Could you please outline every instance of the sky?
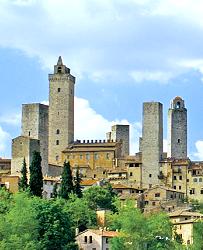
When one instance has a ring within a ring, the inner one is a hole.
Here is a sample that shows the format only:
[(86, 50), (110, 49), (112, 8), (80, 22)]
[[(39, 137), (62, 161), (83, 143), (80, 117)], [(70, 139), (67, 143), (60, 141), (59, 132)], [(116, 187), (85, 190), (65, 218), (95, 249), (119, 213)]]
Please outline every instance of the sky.
[(167, 133), (167, 111), (173, 98), (179, 96), (183, 97), (188, 113), (188, 153), (192, 160), (203, 160), (203, 17), (203, 0), (77, 0), (0, 0), (0, 87), (0, 157), (11, 157), (11, 140), (21, 134), (21, 107), (23, 103), (48, 102), (48, 74), (53, 72), (53, 66), (57, 63), (58, 55), (62, 56), (64, 64), (71, 69), (71, 74), (76, 76), (75, 95), (75, 139), (105, 139), (105, 133), (110, 131), (112, 124), (130, 124), (130, 141), (131, 155), (138, 151), (138, 142), (142, 126), (142, 102), (157, 101), (163, 103), (164, 113), (164, 147), (166, 151)]

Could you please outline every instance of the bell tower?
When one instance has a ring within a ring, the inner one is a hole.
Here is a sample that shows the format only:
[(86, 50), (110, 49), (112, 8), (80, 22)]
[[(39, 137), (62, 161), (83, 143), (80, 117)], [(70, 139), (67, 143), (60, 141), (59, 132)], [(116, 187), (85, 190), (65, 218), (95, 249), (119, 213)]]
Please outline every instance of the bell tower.
[(183, 99), (181, 97), (177, 96), (171, 102), (171, 106), (168, 111), (168, 155), (166, 156), (171, 157), (177, 159), (186, 159), (187, 157), (187, 109), (185, 108), (185, 104)]
[(74, 93), (75, 77), (70, 74), (70, 69), (66, 67), (63, 63), (61, 56), (59, 56), (57, 64), (54, 67), (54, 73), (49, 75), (49, 132), (48, 155), (49, 163), (58, 165), (58, 164), (62, 165), (61, 158), (61, 152), (66, 148), (68, 144), (74, 141)]

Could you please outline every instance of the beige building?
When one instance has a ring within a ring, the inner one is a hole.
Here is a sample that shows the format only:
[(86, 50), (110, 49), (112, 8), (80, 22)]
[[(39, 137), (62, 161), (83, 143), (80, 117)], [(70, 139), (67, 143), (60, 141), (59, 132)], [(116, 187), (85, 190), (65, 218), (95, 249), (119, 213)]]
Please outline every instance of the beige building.
[(0, 185), (1, 187), (5, 187), (9, 192), (14, 193), (18, 192), (19, 187), (18, 186), (19, 180), (19, 176), (13, 176), (7, 175), (9, 176), (1, 176), (0, 179)]
[(0, 158), (0, 176), (7, 175), (11, 174), (11, 159)]
[(76, 236), (76, 241), (80, 250), (110, 250), (110, 239), (114, 237), (118, 236), (118, 232), (112, 231), (107, 231), (102, 229), (100, 230), (87, 229), (87, 230), (80, 233)]

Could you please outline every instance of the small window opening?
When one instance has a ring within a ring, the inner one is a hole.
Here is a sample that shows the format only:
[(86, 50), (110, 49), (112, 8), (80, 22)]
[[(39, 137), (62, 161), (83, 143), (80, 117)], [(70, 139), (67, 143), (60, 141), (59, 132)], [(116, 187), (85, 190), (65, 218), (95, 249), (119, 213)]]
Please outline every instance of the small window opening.
[(177, 102), (176, 104), (176, 108), (180, 108), (180, 102)]
[(62, 72), (62, 68), (60, 67), (58, 67), (58, 73), (61, 73)]
[(58, 128), (56, 131), (56, 134), (60, 134), (60, 130)]
[(61, 90), (61, 88), (57, 88), (59, 89), (56, 91), (60, 92)]
[(180, 143), (180, 139), (178, 139), (178, 143)]
[(150, 179), (152, 176), (152, 174), (149, 174)]
[(59, 145), (59, 140), (56, 140), (56, 145)]
[(30, 137), (30, 130), (28, 134), (29, 134)]

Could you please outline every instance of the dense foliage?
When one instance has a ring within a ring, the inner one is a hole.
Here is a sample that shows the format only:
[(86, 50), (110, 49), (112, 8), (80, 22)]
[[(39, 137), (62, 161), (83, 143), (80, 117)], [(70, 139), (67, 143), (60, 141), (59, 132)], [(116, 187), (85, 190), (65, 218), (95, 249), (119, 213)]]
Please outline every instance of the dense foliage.
[(73, 180), (72, 173), (70, 166), (70, 163), (68, 162), (64, 162), (64, 166), (63, 169), (61, 185), (59, 193), (59, 195), (61, 198), (68, 199), (70, 194), (74, 192)]
[(19, 182), (19, 189), (25, 191), (28, 187), (27, 171), (27, 168), (25, 158), (24, 158), (22, 167), (21, 172), (21, 178)]
[(30, 166), (30, 179), (29, 183), (30, 193), (33, 195), (40, 197), (42, 197), (43, 179), (41, 163), (41, 157), (39, 152), (35, 151), (34, 151), (32, 156), (32, 160)]

